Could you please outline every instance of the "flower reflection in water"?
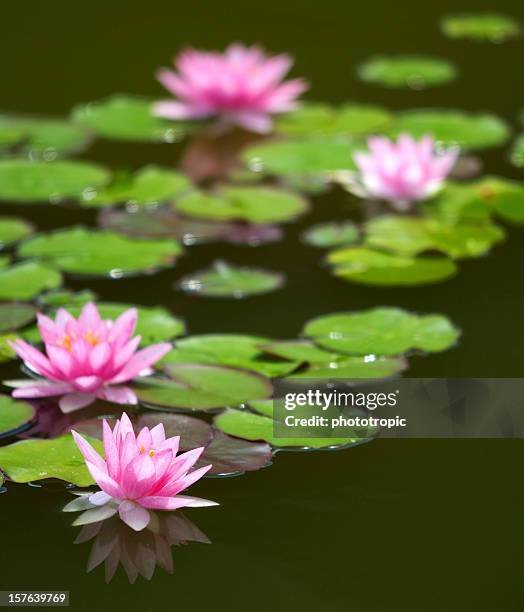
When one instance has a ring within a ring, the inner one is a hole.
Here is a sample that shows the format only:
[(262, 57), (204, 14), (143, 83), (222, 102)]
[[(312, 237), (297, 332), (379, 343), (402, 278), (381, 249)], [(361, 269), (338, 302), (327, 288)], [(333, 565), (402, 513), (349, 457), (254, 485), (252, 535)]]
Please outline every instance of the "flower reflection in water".
[(180, 512), (173, 513), (151, 513), (151, 520), (147, 528), (139, 532), (132, 529), (116, 516), (103, 521), (84, 525), (75, 540), (75, 545), (93, 540), (92, 546), (87, 565), (87, 573), (103, 563), (105, 567), (105, 579), (108, 584), (114, 576), (120, 563), (123, 567), (131, 584), (135, 582), (139, 575), (147, 580), (151, 579), (158, 565), (169, 574), (174, 572), (171, 548), (192, 542), (211, 543), (207, 536), (191, 521)]

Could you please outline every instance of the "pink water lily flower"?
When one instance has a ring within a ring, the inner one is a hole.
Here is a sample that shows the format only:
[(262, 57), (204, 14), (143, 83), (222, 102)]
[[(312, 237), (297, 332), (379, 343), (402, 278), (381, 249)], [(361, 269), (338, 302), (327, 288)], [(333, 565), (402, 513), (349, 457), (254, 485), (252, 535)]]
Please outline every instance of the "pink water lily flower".
[(174, 61), (177, 72), (165, 69), (159, 71), (158, 78), (167, 90), (176, 97), (177, 101), (164, 101), (154, 104), (153, 111), (156, 116), (171, 119), (192, 119), (219, 117), (224, 123), (234, 124), (259, 133), (266, 133), (272, 130), (271, 114), (289, 112), (297, 107), (296, 99), (308, 87), (304, 79), (282, 80), (293, 63), (288, 55), (267, 56), (258, 46), (246, 47), (240, 44), (231, 44), (224, 53), (206, 52), (189, 49), (184, 50)]
[[(87, 468), (101, 490), (88, 496), (87, 500), (76, 500), (67, 506), (65, 510), (86, 509), (98, 520), (119, 513), (120, 518), (134, 530), (139, 531), (145, 528), (151, 520), (149, 510), (174, 510), (184, 507), (196, 507), (218, 505), (214, 502), (200, 498), (178, 495), (199, 479), (210, 469), (209, 465), (190, 471), (203, 452), (203, 447), (194, 449), (177, 456), (179, 445), (179, 436), (166, 439), (163, 423), (151, 429), (144, 427), (136, 437), (128, 415), (124, 412), (112, 430), (105, 419), (103, 425), (104, 460), (81, 435), (72, 431), (76, 443), (86, 462)], [(103, 513), (92, 511), (105, 506)], [(76, 524), (91, 522), (86, 520)]]
[(366, 197), (385, 200), (401, 204), (423, 200), (432, 196), (441, 188), (445, 179), (454, 165), (458, 156), (457, 148), (436, 152), (434, 139), (430, 136), (425, 136), (418, 141), (406, 133), (395, 142), (385, 137), (373, 137), (368, 140), (369, 153), (359, 152), (355, 153), (354, 160), (360, 172), (359, 183)]
[(45, 346), (46, 355), (21, 339), (9, 343), (28, 368), (43, 378), (34, 380), (6, 381), (7, 385), (14, 387), (13, 396), (19, 398), (38, 398), (60, 396), (59, 404), (62, 412), (69, 412), (87, 406), (97, 398), (120, 404), (137, 404), (137, 398), (133, 391), (123, 384), (138, 376), (150, 374), (152, 365), (160, 359), (173, 347), (168, 343), (157, 344), (137, 351), (141, 336), (133, 337), (137, 319), (137, 311), (133, 308), (127, 310), (114, 321), (102, 319), (94, 303), (88, 303), (83, 308), (78, 320), (63, 308), (58, 310), (55, 321), (42, 314), (38, 314), (38, 327)]

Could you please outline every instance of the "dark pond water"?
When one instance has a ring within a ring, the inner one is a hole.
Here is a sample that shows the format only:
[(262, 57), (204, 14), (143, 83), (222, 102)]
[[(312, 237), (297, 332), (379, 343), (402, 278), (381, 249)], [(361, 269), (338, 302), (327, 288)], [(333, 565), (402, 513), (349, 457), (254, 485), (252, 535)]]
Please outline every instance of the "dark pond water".
[[(70, 589), (72, 608), (151, 610), (169, 608), (267, 610), (440, 611), (518, 611), (524, 606), (521, 553), (524, 544), (522, 466), (523, 445), (520, 441), (390, 440), (373, 442), (344, 452), (278, 453), (271, 467), (239, 478), (206, 480), (195, 486), (195, 494), (220, 501), (220, 508), (187, 511), (187, 515), (209, 538), (213, 545), (194, 544), (174, 549), (175, 572), (171, 576), (159, 569), (150, 583), (140, 579), (131, 587), (121, 569), (107, 586), (101, 569), (85, 574), (90, 544), (73, 545), (78, 529), (70, 527), (71, 516), (59, 512), (67, 497), (64, 490), (11, 485), (1, 497), (0, 589)], [(56, 2), (3, 7), (3, 30), (0, 44), (3, 60), (2, 109), (65, 115), (74, 104), (124, 91), (157, 96), (161, 93), (151, 74), (184, 44), (220, 49), (230, 41), (260, 42), (275, 51), (286, 50), (296, 56), (296, 74), (307, 75), (313, 85), (308, 97), (333, 102), (349, 100), (380, 103), (393, 109), (436, 106), (493, 111), (514, 124), (524, 105), (524, 41), (495, 45), (446, 40), (437, 30), (438, 16), (458, 8), (454, 2), (336, 2), (308, 3), (295, 1), (178, 3), (133, 1), (92, 4)], [(320, 263), (321, 252), (300, 243), (299, 232), (316, 222), (351, 217), (348, 195), (336, 191), (314, 199), (312, 212), (286, 230), (284, 241), (254, 249), (220, 245), (196, 247), (176, 268), (147, 277), (89, 283), (102, 299), (165, 305), (186, 320), (191, 333), (244, 332), (287, 338), (296, 336), (307, 319), (323, 313), (385, 305), (445, 314), (464, 331), (457, 349), (412, 361), (412, 376), (522, 376), (522, 314), (524, 310), (524, 230), (509, 226), (507, 240), (488, 257), (461, 263), (459, 274), (452, 280), (429, 287), (402, 289), (369, 289), (334, 279)], [(173, 282), (189, 271), (203, 268), (218, 256), (236, 262), (283, 270), (289, 279), (284, 290), (240, 301), (187, 298), (171, 289)], [(372, 54), (382, 52), (432, 53), (455, 60), (462, 72), (459, 81), (420, 92), (386, 90), (359, 82), (353, 73), (357, 63)], [(181, 147), (100, 142), (87, 152), (88, 157), (114, 167), (137, 168), (146, 163), (177, 164)], [(63, 208), (2, 206), (2, 213), (28, 217), (41, 229), (95, 221), (95, 213)], [(482, 156), (487, 172), (515, 178), (520, 174), (507, 163), (507, 149), (492, 149)], [(524, 19), (524, 9), (519, 2), (497, 2), (497, 9)], [(462, 1), (459, 10), (489, 9), (493, 3)], [(69, 287), (82, 289), (87, 283), (71, 280)]]

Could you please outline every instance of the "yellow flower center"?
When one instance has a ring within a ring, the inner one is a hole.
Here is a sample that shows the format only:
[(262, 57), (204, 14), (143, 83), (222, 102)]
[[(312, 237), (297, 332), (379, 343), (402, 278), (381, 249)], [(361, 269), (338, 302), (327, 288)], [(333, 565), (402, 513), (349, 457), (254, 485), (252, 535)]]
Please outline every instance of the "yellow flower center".
[(82, 337), (85, 340), (94, 347), (100, 342), (99, 338), (97, 333), (92, 331), (93, 330), (89, 330), (83, 334)]
[[(148, 453), (151, 458), (155, 456), (155, 452), (154, 450), (150, 450)], [(144, 454), (145, 453), (145, 449), (143, 445), (142, 445), (139, 450), (140, 454)]]

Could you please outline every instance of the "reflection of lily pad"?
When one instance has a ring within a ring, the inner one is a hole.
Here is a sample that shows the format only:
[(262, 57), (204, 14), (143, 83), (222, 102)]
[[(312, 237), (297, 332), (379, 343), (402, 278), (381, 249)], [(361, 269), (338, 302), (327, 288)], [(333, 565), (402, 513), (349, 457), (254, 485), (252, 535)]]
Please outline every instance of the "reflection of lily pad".
[[(95, 484), (87, 469), (85, 462), (73, 439), (72, 435), (68, 434), (51, 440), (43, 440), (37, 439), (25, 440), (0, 448), (0, 467), (12, 481), (23, 483), (50, 478), (55, 478), (81, 486), (87, 486)], [(95, 447), (98, 452), (103, 453), (103, 446), (100, 440), (93, 439), (87, 440)]]
[(333, 274), (346, 280), (368, 285), (387, 286), (412, 286), (439, 282), (447, 279), (454, 275), (457, 269), (452, 260), (444, 257), (413, 257), (396, 255), (360, 247), (335, 250), (329, 254), (328, 261), (334, 265)]
[(171, 364), (164, 367), (170, 378), (166, 379), (155, 378), (139, 379), (140, 384), (135, 389), (140, 401), (157, 406), (167, 408), (195, 410), (205, 410), (218, 408), (230, 405), (238, 405), (254, 399), (261, 399), (270, 395), (272, 391), (272, 386), (269, 380), (258, 374), (232, 368), (199, 364)]
[(242, 298), (266, 293), (280, 288), (284, 282), (284, 278), (282, 274), (259, 269), (234, 266), (222, 261), (218, 261), (208, 270), (192, 273), (179, 281), (178, 286), (187, 293), (210, 297), (225, 297)]
[(266, 187), (228, 187), (214, 193), (207, 193), (194, 191), (177, 200), (176, 209), (180, 212), (195, 218), (222, 221), (240, 220), (255, 223), (271, 223), (292, 220), (307, 210), (307, 202), (299, 195), (289, 192)]
[(57, 202), (65, 199), (79, 197), (87, 190), (95, 190), (106, 184), (109, 180), (110, 176), (109, 172), (103, 168), (91, 163), (80, 161), (39, 162), (17, 159), (0, 160), (0, 199), (16, 202)]
[(0, 249), (26, 237), (33, 232), (33, 228), (30, 224), (23, 220), (15, 217), (0, 217)]
[(484, 254), (497, 242), (503, 239), (504, 235), (502, 229), (492, 224), (472, 225), (461, 224), (457, 225), (447, 224), (431, 219), (386, 215), (372, 219), (366, 225), (366, 235), (365, 244), (372, 248), (384, 249), (403, 255), (415, 255), (427, 250), (438, 250), (453, 258), (468, 257), (476, 257)]
[(35, 261), (33, 262), (20, 263), (12, 266), (0, 269), (0, 298), (5, 300), (18, 299), (28, 300), (33, 298), (46, 289), (54, 289), (61, 285), (62, 279), (61, 275), (58, 271), (43, 264)]
[(25, 425), (29, 424), (35, 417), (35, 409), (28, 403), (11, 399), (9, 396), (1, 395), (0, 398), (0, 438), (8, 436), (19, 431)]
[(136, 205), (146, 205), (162, 203), (168, 201), (189, 188), (191, 183), (184, 175), (171, 169), (154, 166), (147, 166), (136, 172), (131, 178), (127, 174), (119, 178), (102, 190), (84, 193), (83, 203), (92, 206), (108, 206), (119, 203), (124, 203)]
[(353, 244), (359, 239), (359, 230), (355, 223), (348, 222), (330, 222), (317, 225), (311, 227), (302, 235), (304, 242), (312, 246), (323, 248), (342, 246)]
[(365, 62), (359, 67), (358, 74), (362, 80), (392, 88), (407, 87), (414, 89), (422, 89), (428, 86), (442, 84), (453, 80), (456, 76), (457, 72), (453, 64), (443, 59), (421, 56), (379, 56), (371, 58)]
[(489, 114), (469, 114), (462, 111), (449, 109), (437, 110), (430, 110), (423, 109), (408, 111), (398, 114), (389, 132), (394, 136), (404, 133), (408, 133), (417, 138), (421, 137), (426, 134), (431, 134), (441, 144), (447, 146), (457, 145), (466, 149), (479, 149), (501, 145), (508, 139), (510, 132), (505, 122), (497, 116)]
[(19, 255), (23, 257), (39, 257), (66, 272), (90, 275), (109, 275), (116, 278), (129, 274), (152, 271), (158, 268), (170, 266), (181, 250), (179, 245), (173, 240), (133, 240), (116, 233), (76, 227), (39, 235), (23, 243), (19, 248)]
[(32, 304), (7, 302), (9, 303), (0, 303), (0, 332), (15, 330), (26, 325), (35, 319), (37, 310)]
[(390, 113), (382, 107), (367, 105), (348, 104), (337, 108), (324, 104), (316, 103), (309, 103), (292, 112), (282, 115), (277, 121), (276, 131), (295, 136), (311, 136), (342, 135), (351, 136), (368, 134), (384, 129), (391, 121), (392, 117)]
[(153, 116), (150, 109), (155, 100), (130, 95), (118, 94), (104, 100), (76, 107), (73, 112), (73, 120), (93, 130), (100, 136), (111, 139), (133, 141), (160, 142), (172, 143), (181, 139), (185, 133), (185, 125), (181, 123), (174, 123)]
[(459, 39), (464, 38), (479, 41), (487, 41), (499, 43), (509, 39), (517, 37), (521, 34), (521, 27), (518, 21), (511, 17), (505, 15), (489, 12), (490, 13), (467, 14), (459, 14), (444, 16), (441, 22), (441, 28), (444, 34), (450, 38)]
[(303, 334), (313, 339), (317, 345), (330, 350), (359, 355), (399, 355), (411, 349), (417, 349), (428, 352), (440, 352), (454, 345), (460, 333), (444, 315), (416, 315), (397, 308), (376, 308), (366, 311), (339, 313), (322, 316), (307, 322)]
[(210, 425), (206, 422), (200, 419), (186, 415), (163, 412), (147, 412), (139, 417), (136, 426), (136, 430), (140, 431), (143, 427), (154, 428), (157, 424), (162, 423), (167, 437), (180, 436), (179, 449), (184, 451), (208, 445), (214, 436)]

